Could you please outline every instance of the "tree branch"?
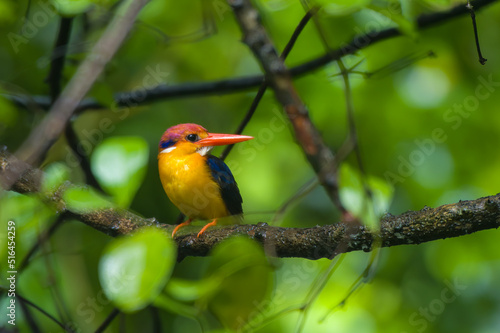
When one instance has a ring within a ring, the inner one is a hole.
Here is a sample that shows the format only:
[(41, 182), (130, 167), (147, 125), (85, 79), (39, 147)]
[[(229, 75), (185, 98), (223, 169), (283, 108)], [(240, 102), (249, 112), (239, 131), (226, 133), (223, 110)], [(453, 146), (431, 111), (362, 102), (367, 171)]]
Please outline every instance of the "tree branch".
[(289, 71), (280, 57), (274, 45), (260, 21), (260, 16), (249, 0), (229, 0), (238, 23), (243, 33), (243, 40), (252, 51), (259, 62), (265, 73), (267, 81), (273, 90), (276, 98), (283, 107), (294, 129), (296, 139), (301, 146), (309, 162), (317, 174), (320, 181), (330, 198), (341, 211), (346, 212), (339, 199), (338, 192), (336, 169), (334, 167), (334, 155), (324, 142), (321, 136), (309, 117), (309, 113), (293, 85)]
[[(56, 101), (60, 94), (61, 90), (61, 85), (66, 57), (72, 29), (73, 17), (61, 17), (57, 38), (52, 53), (50, 70), (46, 80), (49, 85), (52, 105)], [(88, 184), (102, 191), (100, 186), (93, 174), (91, 170), (89, 159), (85, 151), (78, 149), (79, 140), (77, 135), (74, 130), (72, 122), (68, 121), (64, 132), (69, 147), (79, 160), (81, 169), (85, 175)]]
[[(317, 8), (314, 8), (308, 11), (299, 23), (293, 33), (290, 39), (286, 45), (280, 57), (284, 61), (288, 56), (296, 42), (301, 33), (306, 26), (309, 21), (317, 12)], [(258, 90), (256, 95), (253, 100), (251, 105), (244, 118), (240, 124), (234, 134), (241, 134), (250, 121), (254, 114), (267, 89), (268, 85), (264, 79), (261, 84)], [(234, 147), (234, 144), (226, 146), (226, 147), (223, 151), (219, 157), (220, 159), (225, 160), (225, 159)]]
[(61, 91), (61, 84), (69, 41), (71, 33), (73, 18), (71, 17), (61, 17), (58, 34), (52, 53), (50, 70), (46, 80), (49, 84), (52, 103), (56, 101)]
[(136, 0), (134, 1), (125, 1), (122, 5), (124, 10), (117, 13), (101, 37), (88, 55), (64, 90), (51, 108), (49, 113), (30, 135), (20, 148), (18, 154), (22, 159), (31, 164), (37, 161), (48, 150), (64, 129), (67, 123), (77, 107), (95, 81), (101, 73), (107, 63), (114, 55), (132, 27), (139, 12), (150, 0)]
[(470, 2), (469, 0), (466, 6), (466, 7), (470, 13), (471, 18), (473, 27), (475, 40), (477, 52), (478, 53), (479, 61), (481, 65), (485, 65), (487, 60), (487, 59), (482, 56), (482, 54), (479, 41), (478, 32), (477, 26), (475, 13), (473, 7)]
[[(263, 74), (200, 83), (184, 83), (172, 86), (160, 85), (152, 89), (142, 90), (139, 95), (136, 91), (120, 92), (115, 94), (113, 107), (133, 107), (174, 98), (193, 96), (219, 95), (239, 92), (259, 87), (264, 79)], [(294, 77), (302, 76), (320, 68), (329, 63), (338, 60), (347, 55), (353, 54), (376, 43), (402, 35), (398, 28), (389, 28), (378, 31), (370, 31), (362, 35), (357, 36), (341, 47), (329, 53), (300, 65), (290, 68), (290, 74)], [(417, 18), (417, 30), (422, 30), (449, 20), (470, 13), (463, 3), (449, 9), (429, 14), (423, 14)], [(7, 95), (9, 99), (20, 107), (27, 108), (35, 102), (41, 109), (48, 109), (50, 105), (50, 98), (46, 96), (39, 96)], [(109, 105), (104, 105), (92, 98), (86, 98), (76, 108), (76, 113), (91, 109), (109, 109)], [(477, 0), (470, 2), (476, 12), (478, 10), (499, 0)], [(133, 96), (141, 96), (140, 100)]]
[[(341, 223), (310, 228), (294, 228), (272, 227), (263, 222), (256, 225), (237, 225), (208, 229), (201, 238), (197, 238), (196, 233), (178, 236), (174, 239), (178, 242), (179, 261), (187, 256), (206, 256), (213, 247), (230, 236), (241, 234), (247, 235), (262, 244), (265, 248), (272, 249), (272, 253), (279, 257), (300, 257), (310, 259), (331, 258), (338, 244), (347, 243), (342, 252), (361, 251), (370, 251), (375, 239), (380, 238), (382, 247), (418, 244), (435, 240), (465, 235), (482, 230), (497, 228), (500, 226), (500, 194), (497, 195), (445, 205), (435, 208), (425, 208), (419, 211), (410, 211), (397, 216), (387, 214), (381, 220), (380, 231), (373, 231), (364, 226), (354, 226)], [(93, 228), (114, 237), (128, 234), (143, 226), (154, 226), (170, 229), (173, 225), (159, 223), (155, 218), (146, 219), (125, 210), (106, 209), (81, 213), (71, 213), (72, 217), (81, 221)], [(43, 173), (39, 170), (28, 167), (26, 171), (12, 186), (13, 190), (22, 193), (37, 193), (40, 188), (40, 179)], [(4, 182), (4, 177), (10, 173), (12, 167), (16, 167), (16, 159), (4, 149), (0, 149), (0, 184)], [(64, 211), (66, 206), (59, 193), (46, 198), (47, 202), (58, 206), (60, 211)]]

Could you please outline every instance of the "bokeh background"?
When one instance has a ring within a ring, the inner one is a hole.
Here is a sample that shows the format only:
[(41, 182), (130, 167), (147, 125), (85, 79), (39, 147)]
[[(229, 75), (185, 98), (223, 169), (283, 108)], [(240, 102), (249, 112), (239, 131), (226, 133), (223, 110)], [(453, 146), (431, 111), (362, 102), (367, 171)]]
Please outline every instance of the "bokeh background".
[[(383, 41), (343, 59), (348, 68), (359, 63), (350, 77), (360, 150), (367, 175), (393, 187), (388, 213), (394, 214), (497, 194), (500, 187), (500, 71), (499, 67), (500, 7), (496, 2), (476, 13), (482, 51), (488, 62), (483, 67), (478, 61), (470, 16), (464, 15), (417, 32), (410, 23), (421, 13), (443, 10), (461, 2), (453, 1), (320, 1), (325, 8), (317, 15), (330, 48), (335, 49), (359, 34), (399, 25), (405, 35)], [(163, 192), (157, 173), (157, 144), (164, 130), (178, 123), (195, 122), (214, 132), (234, 132), (252, 101), (257, 90), (201, 96), (172, 98), (122, 109), (113, 104), (112, 93), (149, 88), (159, 84), (171, 85), (241, 77), (262, 72), (243, 39), (230, 9), (223, 0), (184, 2), (153, 0), (141, 13), (131, 34), (88, 95), (107, 107), (100, 110), (88, 110), (71, 120), (80, 139), (93, 151), (107, 140), (141, 139), (148, 148), (137, 191), (126, 203), (134, 213), (168, 223), (175, 222), (179, 213)], [(411, 246), (381, 249), (373, 280), (350, 297), (343, 308), (318, 321), (342, 299), (369, 262), (369, 253), (349, 253), (310, 308), (303, 332), (498, 332), (500, 328), (500, 252), (498, 248), (499, 230), (489, 230), (467, 236)], [(46, 79), (60, 15), (75, 15), (63, 81), (67, 82), (108, 23), (115, 1), (30, 1), (1, 0), (0, 9), (0, 142), (13, 153), (46, 113), (31, 103), (26, 109), (13, 103), (12, 96), (49, 96)], [(275, 212), (314, 175), (271, 91), (267, 92), (245, 132), (256, 139), (235, 147), (227, 159), (243, 196), (247, 223), (267, 222), (289, 227), (306, 227), (336, 223), (340, 218), (321, 186), (299, 199), (275, 221)], [(81, 332), (94, 331), (115, 307), (103, 299), (98, 274), (99, 259), (111, 238), (76, 221), (67, 221), (53, 234), (43, 256), (39, 252), (18, 280), (18, 292), (53, 315), (63, 308)], [(348, 134), (344, 89), (337, 64), (333, 63), (293, 80), (325, 142), (337, 151)], [(330, 260), (270, 259), (273, 267), (271, 287), (272, 293), (254, 312), (263, 317), (303, 301), (317, 278), (330, 264)], [(14, 218), (17, 224), (17, 257), (22, 258), (37, 239), (37, 235), (54, 221), (54, 213), (38, 196), (26, 196), (3, 191), (0, 200), (1, 225)], [(304, 13), (301, 2), (293, 0), (255, 1), (277, 49), (282, 50)], [(291, 67), (325, 54), (325, 49), (315, 25), (310, 21), (286, 61)], [(84, 177), (63, 137), (52, 148), (42, 166), (62, 168), (73, 183), (84, 183)], [(111, 333), (126, 325), (126, 331), (151, 331), (152, 319), (148, 309), (116, 319), (109, 328)], [(205, 274), (211, 258), (187, 258), (175, 266), (174, 277), (196, 280)], [(162, 329), (171, 332), (199, 332), (197, 322), (172, 312), (161, 310)], [(279, 316), (256, 332), (292, 332), (301, 312), (293, 311)], [(62, 330), (41, 314), (31, 310), (45, 332)], [(102, 167), (117, 171), (129, 166), (110, 160)], [(6, 232), (2, 226), (0, 255), (6, 257)], [(18, 313), (18, 330), (30, 331), (22, 313)], [(351, 157), (344, 163), (357, 171), (356, 160)], [(28, 32), (25, 17), (29, 5), (28, 21), (37, 24)], [(4, 268), (0, 285), (6, 285)], [(6, 325), (6, 316), (1, 316), (0, 325)], [(394, 14), (390, 17), (380, 14), (385, 10)], [(98, 130), (105, 119), (106, 131)], [(0, 301), (2, 310), (6, 304), (5, 296)], [(212, 322), (209, 329), (221, 328)], [(60, 12), (52, 11), (55, 2)]]

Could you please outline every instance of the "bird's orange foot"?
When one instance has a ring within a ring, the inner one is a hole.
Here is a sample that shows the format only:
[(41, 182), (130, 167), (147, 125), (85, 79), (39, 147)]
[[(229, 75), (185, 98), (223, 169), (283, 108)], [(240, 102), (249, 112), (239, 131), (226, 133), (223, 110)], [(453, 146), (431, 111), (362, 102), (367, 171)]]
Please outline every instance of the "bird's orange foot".
[(206, 229), (212, 226), (215, 226), (217, 223), (217, 219), (214, 219), (213, 221), (205, 225), (200, 231), (197, 235), (197, 239), (198, 238), (206, 231)]
[(172, 238), (174, 238), (174, 236), (176, 233), (180, 228), (190, 224), (192, 220), (193, 219), (188, 219), (188, 220), (182, 223), (181, 223), (175, 227), (172, 233)]

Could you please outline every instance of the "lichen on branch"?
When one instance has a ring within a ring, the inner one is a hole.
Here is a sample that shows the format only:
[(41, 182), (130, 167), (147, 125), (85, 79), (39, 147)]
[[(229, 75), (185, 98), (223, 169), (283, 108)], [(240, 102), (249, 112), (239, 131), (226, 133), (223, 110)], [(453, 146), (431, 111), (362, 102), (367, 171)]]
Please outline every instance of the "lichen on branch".
[[(200, 238), (196, 238), (196, 233), (181, 235), (175, 238), (178, 245), (179, 260), (187, 256), (206, 256), (215, 245), (234, 235), (246, 235), (260, 243), (267, 249), (269, 254), (279, 257), (298, 257), (310, 259), (330, 258), (339, 253), (336, 245), (343, 244), (342, 252), (363, 251), (370, 251), (375, 239), (379, 238), (382, 247), (418, 244), (431, 241), (470, 234), (482, 230), (498, 228), (500, 224), (500, 194), (497, 195), (445, 205), (435, 208), (426, 207), (419, 211), (410, 211), (396, 216), (388, 214), (382, 217), (379, 231), (374, 231), (362, 225), (356, 226), (340, 223), (309, 228), (290, 228), (276, 227), (261, 223), (254, 225), (236, 225), (210, 229)], [(114, 237), (128, 234), (141, 227), (154, 225), (163, 228), (173, 228), (173, 225), (162, 223), (153, 218), (144, 218), (127, 210), (109, 209), (69, 214), (74, 218), (95, 229)], [(43, 172), (28, 166), (23, 175), (12, 185), (11, 190), (26, 194), (39, 192)], [(20, 161), (13, 156), (5, 148), (0, 150), (0, 184), (4, 185)], [(60, 207), (65, 207), (62, 197), (58, 195), (53, 195), (44, 199), (49, 203), (56, 204)]]

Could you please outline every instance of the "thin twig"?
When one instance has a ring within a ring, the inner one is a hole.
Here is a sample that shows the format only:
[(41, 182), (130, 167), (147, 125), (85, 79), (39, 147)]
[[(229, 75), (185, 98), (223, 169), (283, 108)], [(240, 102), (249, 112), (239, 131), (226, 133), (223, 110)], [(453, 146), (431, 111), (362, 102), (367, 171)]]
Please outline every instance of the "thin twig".
[(65, 301), (61, 291), (61, 287), (52, 261), (53, 257), (49, 254), (53, 252), (51, 246), (50, 242), (41, 242), (42, 257), (45, 263), (45, 270), (47, 273), (47, 282), (50, 293), (53, 299), (53, 303), (59, 316), (63, 322), (71, 322), (71, 315), (67, 305)]
[[(48, 83), (50, 92), (51, 108), (61, 92), (61, 83), (68, 47), (73, 19), (72, 17), (67, 17), (61, 16), (58, 33), (52, 52), (49, 72), (46, 81)], [(37, 164), (42, 162), (47, 152), (46, 150), (37, 159), (32, 162)]]
[(312, 284), (312, 287), (306, 297), (306, 301), (300, 309), (301, 311), (296, 327), (295, 332), (298, 333), (302, 332), (304, 326), (309, 312), (313, 303), (319, 295), (333, 274), (340, 266), (342, 262), (346, 255), (339, 255), (331, 261), (328, 267), (324, 273), (317, 275), (315, 280)]
[(30, 249), (26, 255), (22, 260), (18, 268), (18, 272), (22, 272), (27, 266), (30, 263), (30, 259), (39, 248), (41, 244), (42, 244), (50, 238), (62, 223), (67, 217), (66, 213), (64, 212), (58, 216), (56, 220), (47, 230), (42, 232), (38, 237), (37, 241)]
[[(70, 38), (73, 19), (72, 17), (66, 17), (62, 16), (60, 20), (60, 24), (57, 39), (52, 53), (50, 70), (47, 81), (49, 83), (52, 105), (59, 96), (61, 91), (61, 84), (66, 56), (67, 55)], [(65, 129), (65, 136), (69, 147), (77, 157), (81, 168), (85, 175), (88, 184), (94, 187), (102, 192), (103, 191), (93, 174), (90, 165), (89, 158), (83, 149), (79, 149), (79, 140), (74, 130), (72, 122), (70, 120)]]
[[(317, 11), (317, 8), (313, 8), (308, 10), (295, 29), (290, 39), (286, 45), (280, 57), (283, 60), (287, 60), (286, 59), (296, 42), (298, 38), (311, 18), (314, 16)], [(267, 89), (268, 85), (265, 79), (260, 86), (258, 91), (251, 105), (244, 118), (240, 124), (235, 132), (237, 134), (241, 134), (251, 119), (255, 112), (259, 104)], [(235, 145), (228, 145), (224, 150), (220, 156), (223, 161), (228, 155), (234, 146)]]
[(379, 248), (375, 247), (371, 254), (368, 265), (366, 266), (364, 270), (352, 284), (345, 295), (340, 302), (339, 302), (333, 307), (327, 311), (319, 321), (322, 322), (334, 311), (344, 306), (349, 298), (353, 295), (360, 290), (363, 285), (371, 281), (375, 273), (376, 264), (378, 260), (379, 256)]
[(51, 64), (47, 80), (50, 88), (50, 92), (52, 103), (54, 103), (59, 96), (61, 89), (61, 83), (67, 51), (70, 38), (73, 19), (72, 17), (66, 17), (62, 16), (60, 19), (60, 23), (57, 38), (52, 53), (51, 60)]
[(410, 66), (423, 59), (435, 57), (437, 55), (432, 51), (427, 51), (414, 53), (403, 57), (396, 60), (388, 64), (374, 70), (370, 72), (359, 72), (353, 71), (353, 67), (349, 68), (349, 73), (353, 74), (354, 73), (363, 75), (367, 78), (374, 79), (380, 79), (393, 74), (406, 68)]
[(314, 177), (309, 180), (303, 185), (291, 196), (284, 202), (276, 212), (270, 224), (272, 225), (276, 225), (278, 220), (280, 220), (284, 214), (292, 204), (305, 196), (311, 192), (319, 185), (317, 177)]
[(336, 178), (331, 169), (334, 154), (326, 145), (318, 131), (311, 121), (306, 107), (295, 90), (289, 73), (282, 59), (280, 59), (274, 46), (267, 33), (259, 21), (259, 14), (249, 0), (243, 0), (239, 1), (229, 0), (238, 23), (244, 35), (243, 39), (252, 51), (264, 70), (267, 79), (277, 99), (283, 107), (289, 119), (293, 126), (296, 138), (307, 158), (317, 175), (321, 184), (325, 189), (328, 195), (338, 208), (343, 208), (336, 194)]
[[(341, 164), (350, 152), (358, 149), (358, 141), (356, 128), (354, 120), (354, 108), (352, 102), (352, 95), (349, 78), (349, 74), (344, 66), (341, 58), (337, 61), (344, 80), (344, 88), (346, 103), (346, 111), (349, 127), (349, 133), (346, 144), (341, 147), (342, 150), (347, 150), (344, 155), (336, 155), (332, 163), (332, 178), (335, 178), (332, 196), (335, 198), (334, 202), (342, 214), (342, 221), (346, 224), (347, 228), (353, 231), (355, 226), (358, 222), (343, 205), (340, 199), (340, 195), (338, 183), (338, 171)], [(337, 245), (333, 252), (332, 258), (335, 257), (325, 271), (317, 277), (311, 288), (301, 309), (296, 327), (296, 333), (302, 332), (310, 310), (313, 304), (319, 296), (327, 283), (333, 274), (340, 265), (344, 256), (336, 256), (335, 253), (345, 253), (348, 246), (348, 238), (346, 238)], [(316, 17), (314, 23), (327, 53), (332, 53), (322, 26)], [(308, 0), (301, 0), (302, 3), (305, 8), (309, 8)], [(361, 159), (358, 153), (360, 164)]]
[[(175, 85), (160, 85), (154, 88), (141, 91), (141, 101), (133, 98), (138, 95), (135, 91), (119, 92), (114, 95), (114, 107), (129, 107), (148, 104), (169, 99), (193, 96), (219, 95), (240, 92), (259, 87), (264, 79), (263, 74), (250, 76), (198, 83), (183, 83)], [(378, 31), (371, 31), (356, 37), (339, 48), (329, 53), (291, 68), (289, 72), (292, 77), (299, 77), (312, 72), (347, 55), (353, 54), (376, 43), (402, 35), (401, 31), (396, 28), (390, 28)], [(447, 21), (469, 12), (462, 3), (452, 8), (438, 12), (420, 15), (417, 19), (416, 30), (422, 30)], [(20, 107), (27, 108), (34, 101), (43, 109), (50, 109), (50, 99), (46, 96), (32, 96), (4, 95)], [(87, 98), (77, 105), (76, 114), (89, 109), (108, 109), (109, 107), (92, 98)], [(499, 0), (478, 0), (470, 2), (476, 11)]]
[[(268, 85), (266, 81), (264, 80), (259, 88), (259, 89), (251, 104), (251, 105), (245, 116), (235, 132), (237, 134), (241, 134), (250, 121), (254, 114), (267, 89)], [(316, 13), (317, 9), (315, 8), (308, 11), (303, 18), (299, 23), (286, 46), (285, 47), (281, 56), (282, 59), (285, 60), (303, 30), (312, 16)], [(220, 160), (225, 160), (233, 148), (234, 144), (232, 145), (228, 145), (223, 151), (220, 156)], [(180, 223), (185, 219), (185, 215), (181, 213), (177, 216), (176, 224)]]
[[(352, 214), (350, 214), (343, 204), (340, 198), (338, 171), (341, 163), (343, 162), (344, 158), (339, 158), (338, 154), (334, 156), (331, 164), (330, 175), (330, 182), (331, 186), (330, 191), (330, 196), (337, 209), (341, 212), (342, 216), (342, 220), (348, 222), (354, 221), (352, 218)], [(319, 20), (318, 17), (314, 17), (313, 21), (315, 25), (318, 34), (322, 42), (324, 48), (327, 54), (330, 54), (332, 51), (328, 43), (325, 32), (324, 32)], [(300, 0), (305, 10), (309, 8), (309, 0)], [(301, 315), (305, 315), (308, 311), (303, 311)], [(355, 149), (356, 144), (352, 145)], [(341, 57), (340, 59), (337, 61), (341, 61)], [(350, 91), (346, 93), (350, 93)]]
[(306, 11), (306, 12), (304, 16), (299, 23), (295, 29), (289, 41), (285, 46), (280, 57), (283, 61), (286, 59), (293, 48), (300, 35), (307, 24), (310, 20), (311, 18), (315, 17), (315, 16), (319, 9), (319, 7), (313, 7)]
[[(61, 92), (61, 83), (64, 69), (64, 65), (68, 51), (69, 41), (71, 34), (71, 30), (73, 19), (72, 17), (66, 17), (62, 16), (59, 26), (59, 30), (52, 54), (49, 74), (47, 78), (50, 88), (51, 103), (54, 104)], [(64, 131), (68, 145), (77, 157), (81, 168), (84, 174), (88, 184), (103, 192), (101, 187), (94, 176), (90, 167), (89, 158), (83, 149), (79, 149), (80, 140), (76, 134), (71, 121), (69, 121)]]
[(105, 319), (101, 325), (96, 329), (95, 333), (100, 333), (104, 331), (107, 328), (120, 312), (117, 308), (114, 308), (111, 312)]
[(30, 310), (27, 306), (27, 302), (22, 298), (19, 298), (19, 302), (22, 310), (23, 315), (27, 323), (30, 328), (31, 332), (36, 333), (41, 332), (41, 331), (33, 315)]
[(112, 58), (133, 26), (135, 19), (139, 12), (150, 0), (128, 0), (122, 4), (123, 12), (118, 11), (105, 31), (83, 63), (81, 64), (73, 77), (52, 107), (49, 113), (39, 125), (33, 130), (28, 138), (19, 149), (18, 154), (23, 160), (31, 164), (39, 160), (61, 134), (70, 118), (81, 101), (103, 70), (108, 61)]
[(482, 55), (479, 42), (477, 26), (476, 22), (475, 13), (473, 7), (470, 2), (470, 0), (468, 0), (467, 3), (466, 7), (469, 11), (470, 13), (473, 26), (475, 40), (479, 61), (481, 65), (485, 65), (487, 59), (485, 59)]
[[(354, 112), (354, 108), (352, 96), (352, 91), (349, 78), (349, 72), (343, 63), (342, 59), (338, 60), (338, 65), (340, 69), (344, 84), (344, 91), (346, 103), (346, 110), (349, 129), (349, 134), (347, 140), (350, 141), (347, 146), (352, 146), (357, 160), (358, 166), (360, 172), (362, 185), (365, 193), (369, 201), (373, 203), (373, 197), (372, 192), (366, 181), (366, 173), (360, 149), (359, 143), (359, 139), (357, 133), (357, 128), (355, 123)], [(364, 200), (364, 204), (366, 204), (366, 200)], [(340, 163), (341, 161), (336, 162)]]
[(16, 293), (16, 298), (17, 298), (22, 301), (28, 305), (29, 305), (41, 313), (48, 318), (61, 327), (64, 331), (69, 332), (73, 332), (73, 330), (67, 327), (57, 319), (39, 306), (28, 300), (22, 296), (17, 292)]
[(76, 156), (81, 169), (85, 175), (86, 182), (93, 187), (103, 193), (105, 192), (102, 188), (92, 172), (91, 167), (89, 156), (86, 154), (84, 149), (81, 149), (80, 142), (79, 138), (74, 130), (72, 122), (69, 122), (65, 129), (65, 135), (68, 145)]

